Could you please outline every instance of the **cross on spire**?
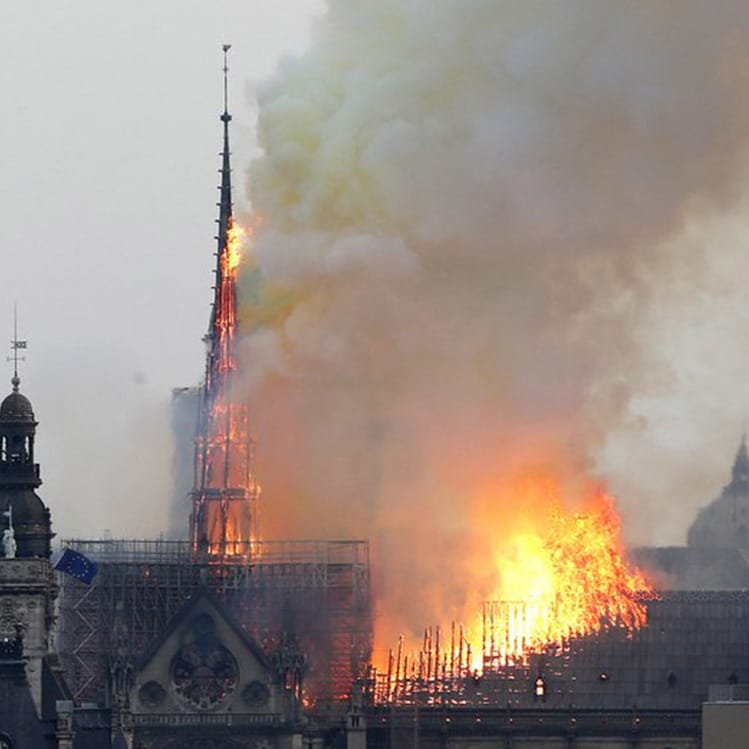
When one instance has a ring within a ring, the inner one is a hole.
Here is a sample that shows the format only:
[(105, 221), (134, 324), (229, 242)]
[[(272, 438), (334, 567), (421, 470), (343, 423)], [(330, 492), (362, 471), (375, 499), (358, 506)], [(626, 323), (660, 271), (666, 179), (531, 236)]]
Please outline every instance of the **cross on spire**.
[(12, 361), (14, 366), (14, 373), (11, 381), (13, 388), (13, 392), (18, 392), (20, 382), (20, 378), (18, 374), (18, 362), (26, 359), (18, 355), (19, 350), (27, 350), (27, 341), (18, 339), (17, 304), (14, 303), (14, 334), (11, 343), (12, 356), (7, 358), (8, 361)]
[(228, 70), (229, 72), (228, 63), (228, 52), (231, 48), (232, 44), (224, 44), (222, 45), (224, 60), (223, 71), (224, 75), (223, 79), (224, 89), (224, 110), (221, 117), (222, 121), (227, 122), (231, 120), (231, 116), (228, 112)]

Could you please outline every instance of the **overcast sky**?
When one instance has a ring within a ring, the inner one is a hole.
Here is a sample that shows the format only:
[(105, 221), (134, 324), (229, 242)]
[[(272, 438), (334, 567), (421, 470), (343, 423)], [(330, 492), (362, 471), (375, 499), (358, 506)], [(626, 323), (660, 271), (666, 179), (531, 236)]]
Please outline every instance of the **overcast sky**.
[[(231, 43), (231, 99), (235, 179), (240, 207), (247, 164), (254, 150), (254, 90), (274, 69), (280, 54), (305, 48), (310, 35), (310, 19), (321, 12), (322, 0), (219, 0), (212, 2), (169, 0), (124, 2), (79, 1), (16, 3), (5, 9), (0, 27), (0, 206), (0, 338), (10, 345), (13, 301), (18, 300), (20, 333), (30, 344), (22, 371), (22, 391), (30, 396), (39, 420), (38, 451), (44, 484), (40, 492), (51, 508), (58, 535), (98, 533), (107, 528), (119, 534), (153, 533), (164, 527), (169, 502), (168, 407), (172, 386), (197, 383), (205, 363), (201, 339), (208, 321), (220, 151), (221, 43)], [(8, 391), (11, 368), (3, 362)]]

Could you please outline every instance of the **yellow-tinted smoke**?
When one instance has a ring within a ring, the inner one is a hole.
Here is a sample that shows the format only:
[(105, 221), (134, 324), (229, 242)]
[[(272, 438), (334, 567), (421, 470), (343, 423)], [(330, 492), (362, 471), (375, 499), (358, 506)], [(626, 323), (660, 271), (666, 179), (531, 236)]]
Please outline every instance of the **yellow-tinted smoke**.
[(728, 206), (739, 192), (747, 134), (749, 5), (725, 0), (716, 8), (700, 0), (615, 2), (530, 0), (333, 0), (308, 54), (285, 62), (259, 98), (259, 133), (263, 154), (249, 170), (254, 209), (264, 216), (255, 247), (256, 270), (244, 275), (245, 362), (258, 442), (258, 473), (264, 487), (263, 535), (368, 537), (373, 544), (382, 644), (394, 641), (395, 633), (460, 616), (493, 589), (494, 581), (476, 576), (490, 535), (500, 547), (514, 509), (506, 491), (496, 492), (503, 520), (490, 529), (478, 521), (488, 485), (507, 486), (523, 471), (546, 471), (565, 487), (584, 482), (605, 435), (647, 381), (639, 344), (650, 300), (679, 257), (662, 246), (689, 218)]

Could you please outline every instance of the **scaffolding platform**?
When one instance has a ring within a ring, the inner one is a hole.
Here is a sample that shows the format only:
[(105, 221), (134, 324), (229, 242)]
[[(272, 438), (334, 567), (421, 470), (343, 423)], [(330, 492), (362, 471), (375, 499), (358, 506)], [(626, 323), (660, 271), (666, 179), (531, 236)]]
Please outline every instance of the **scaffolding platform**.
[(242, 627), (268, 652), (272, 653), (282, 632), (295, 636), (308, 661), (304, 695), (310, 706), (324, 707), (348, 698), (353, 683), (365, 675), (371, 656), (372, 626), (368, 543), (364, 541), (269, 540), (252, 543), (252, 562), (225, 560), (220, 563), (196, 561), (189, 542), (161, 540), (68, 539), (62, 543), (96, 561), (100, 569), (90, 587), (67, 575), (60, 576), (58, 649), (77, 701), (107, 703), (107, 657), (123, 653), (137, 660), (162, 633), (167, 624), (199, 587), (205, 586), (224, 602)]

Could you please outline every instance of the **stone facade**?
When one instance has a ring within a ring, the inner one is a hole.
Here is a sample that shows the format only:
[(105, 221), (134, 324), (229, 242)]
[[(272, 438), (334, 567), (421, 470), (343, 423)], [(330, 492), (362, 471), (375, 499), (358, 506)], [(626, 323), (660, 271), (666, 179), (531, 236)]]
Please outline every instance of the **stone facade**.
[(13, 636), (17, 625), (21, 626), (24, 637), (24, 650), (27, 658), (26, 673), (37, 710), (41, 713), (42, 691), (42, 661), (50, 650), (50, 632), (54, 617), (54, 601), (58, 592), (55, 577), (49, 560), (37, 558), (18, 558), (14, 559), (0, 559), (0, 639)]
[(300, 713), (296, 697), (287, 686), (286, 677), (228, 615), (219, 603), (206, 591), (199, 591), (187, 604), (133, 672), (128, 698), (132, 727), (132, 746), (136, 749), (171, 749), (210, 746), (216, 749), (294, 749), (301, 746)]

